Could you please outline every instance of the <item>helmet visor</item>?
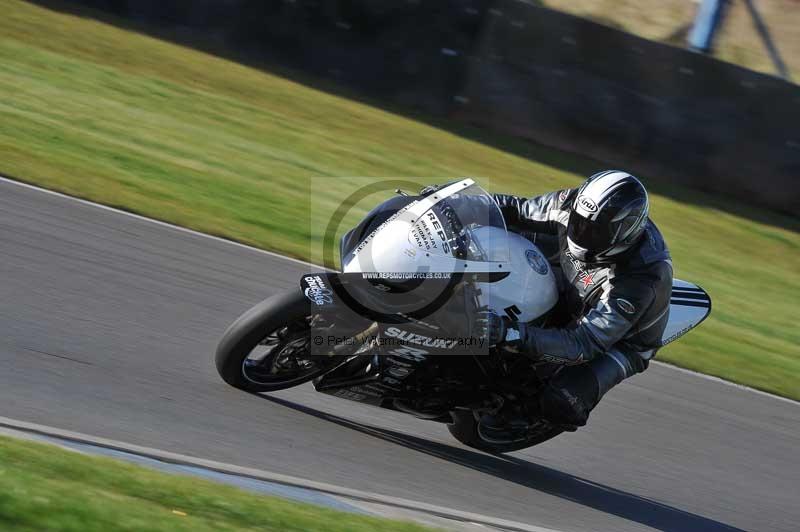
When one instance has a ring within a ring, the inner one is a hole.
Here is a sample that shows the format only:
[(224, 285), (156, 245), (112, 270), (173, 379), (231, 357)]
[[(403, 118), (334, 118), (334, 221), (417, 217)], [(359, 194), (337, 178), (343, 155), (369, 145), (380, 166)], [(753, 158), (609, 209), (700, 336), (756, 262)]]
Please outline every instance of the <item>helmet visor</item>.
[(590, 220), (572, 211), (568, 222), (567, 237), (577, 245), (591, 252), (596, 253), (609, 249), (614, 243), (616, 235), (613, 229), (614, 224)]

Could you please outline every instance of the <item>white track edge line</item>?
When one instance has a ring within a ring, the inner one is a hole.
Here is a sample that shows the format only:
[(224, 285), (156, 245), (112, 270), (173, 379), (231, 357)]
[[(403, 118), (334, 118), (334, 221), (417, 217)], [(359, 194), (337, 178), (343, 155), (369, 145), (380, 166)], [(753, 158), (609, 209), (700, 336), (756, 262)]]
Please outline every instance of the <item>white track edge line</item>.
[(678, 372), (691, 375), (700, 378), (746, 391), (762, 396), (791, 404), (796, 406), (800, 406), (800, 401), (777, 395), (745, 385), (726, 380), (720, 377), (701, 373), (690, 369), (680, 367), (664, 361), (652, 360), (651, 362)]
[[(183, 227), (167, 222), (151, 218), (59, 192), (47, 189), (0, 175), (0, 182), (11, 184), (46, 194), (55, 196), (118, 214), (132, 217), (138, 220), (151, 223), (195, 236), (202, 237), (259, 253), (275, 258), (281, 259), (310, 267), (327, 269), (322, 266), (298, 259), (231, 240)], [(795, 400), (777, 395), (741, 384), (733, 382), (714, 376), (701, 373), (657, 360), (652, 360), (658, 365), (665, 366), (677, 371), (693, 375), (700, 378), (709, 380), (767, 397), (800, 406), (800, 401)]]
[(286, 475), (209, 460), (84, 434), (39, 424), (26, 422), (0, 416), (0, 426), (20, 431), (124, 452), (174, 464), (197, 467), (212, 471), (306, 489), (341, 497), (409, 510), (463, 522), (468, 522), (521, 532), (560, 532), (555, 530), (484, 515), (447, 508), (426, 503), (372, 493)]

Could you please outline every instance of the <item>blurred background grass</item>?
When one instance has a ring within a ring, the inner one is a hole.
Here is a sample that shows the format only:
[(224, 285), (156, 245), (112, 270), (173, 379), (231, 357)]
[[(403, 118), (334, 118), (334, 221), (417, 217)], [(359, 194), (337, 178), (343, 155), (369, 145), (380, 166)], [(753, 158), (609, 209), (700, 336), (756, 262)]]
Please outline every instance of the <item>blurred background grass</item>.
[[(0, 169), (0, 173), (60, 191), (293, 256), (318, 261), (323, 222), (308, 215), (311, 201), (332, 211), (353, 187), (347, 176), (410, 177), (419, 182), (434, 182), (466, 175), (477, 177), (487, 189), (531, 195), (578, 184), (585, 175), (609, 165), (496, 136), (491, 147), (464, 138), (457, 126), (447, 126), (451, 133), (345, 98), (320, 92), (271, 74), (91, 20), (49, 10), (17, 0), (0, 0)], [(797, 221), (694, 190), (678, 189), (691, 203), (654, 194), (652, 216), (665, 235), (673, 253), (676, 276), (706, 287), (714, 300), (713, 316), (700, 328), (659, 354), (662, 360), (800, 400), (800, 330), (794, 322), (795, 301), (800, 297), (800, 238)], [(347, 218), (352, 224), (368, 207), (364, 201)], [(652, 182), (656, 190), (671, 184)]]

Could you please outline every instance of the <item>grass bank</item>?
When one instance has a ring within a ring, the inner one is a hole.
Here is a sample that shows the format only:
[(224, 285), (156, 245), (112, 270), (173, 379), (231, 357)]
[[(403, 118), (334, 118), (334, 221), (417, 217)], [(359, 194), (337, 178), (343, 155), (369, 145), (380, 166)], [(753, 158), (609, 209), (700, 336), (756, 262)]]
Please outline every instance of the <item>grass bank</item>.
[[(579, 183), (580, 176), (563, 168), (597, 169), (594, 163), (535, 146), (523, 147), (512, 139), (495, 139), (495, 144), (506, 142), (522, 157), (354, 101), (323, 93), (257, 70), (91, 20), (52, 11), (17, 0), (0, 0), (0, 145), (0, 172), (40, 185), (257, 246), (315, 260), (324, 219), (309, 216), (309, 197), (322, 211), (334, 209), (356, 181), (345, 176), (421, 176), (417, 182), (436, 181), (464, 175), (476, 176), (491, 189), (530, 195)], [(713, 295), (715, 313), (702, 327), (660, 353), (660, 359), (800, 400), (800, 329), (795, 322), (796, 301), (800, 298), (800, 236), (797, 222), (783, 218), (780, 225), (766, 225), (729, 212), (755, 211), (743, 205), (727, 204), (724, 211), (706, 206), (702, 192), (682, 191), (690, 203), (654, 195), (652, 214), (671, 245), (677, 276), (699, 283)], [(362, 206), (351, 213), (351, 220), (363, 213)]]
[(258, 530), (269, 531), (372, 532), (377, 530), (400, 532), (423, 532), (432, 530), (412, 523), (367, 517), (250, 493), (233, 487), (194, 478), (163, 473), (111, 459), (84, 455), (49, 445), (0, 436), (0, 529), (8, 531), (46, 530), (55, 532), (158, 531), (231, 531)]

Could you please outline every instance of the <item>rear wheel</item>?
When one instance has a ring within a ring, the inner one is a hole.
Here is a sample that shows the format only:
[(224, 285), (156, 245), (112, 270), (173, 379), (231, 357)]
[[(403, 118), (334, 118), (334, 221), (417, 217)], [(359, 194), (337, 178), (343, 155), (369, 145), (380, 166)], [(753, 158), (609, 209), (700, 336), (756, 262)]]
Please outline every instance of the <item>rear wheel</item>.
[(544, 422), (537, 428), (530, 429), (518, 439), (506, 442), (487, 441), (480, 433), (479, 422), (472, 411), (459, 410), (451, 412), (453, 423), (448, 424), (449, 431), (458, 441), (468, 446), (490, 453), (495, 454), (511, 452), (540, 444), (560, 434), (564, 430)]
[(239, 389), (257, 392), (275, 391), (299, 385), (327, 372), (341, 362), (341, 357), (313, 354), (310, 349), (312, 312), (310, 303), (302, 293), (294, 291), (268, 298), (245, 313), (228, 328), (218, 346), (215, 361), (218, 372), (225, 382)]

